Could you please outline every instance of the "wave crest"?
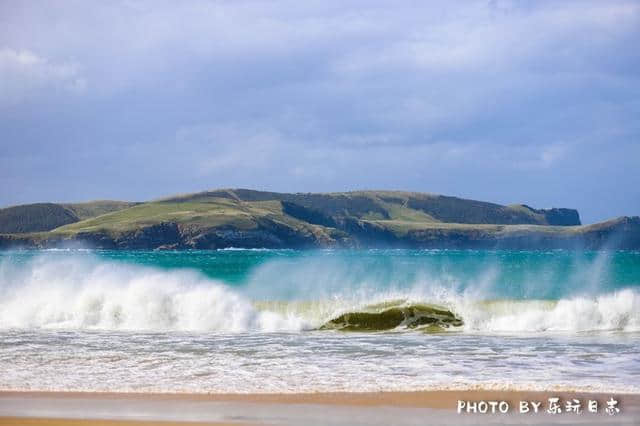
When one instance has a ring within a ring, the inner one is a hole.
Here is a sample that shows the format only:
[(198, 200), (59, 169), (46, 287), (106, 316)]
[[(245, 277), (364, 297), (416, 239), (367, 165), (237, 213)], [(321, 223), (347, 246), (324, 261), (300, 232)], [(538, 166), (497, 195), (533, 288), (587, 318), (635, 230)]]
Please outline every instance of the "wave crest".
[(482, 333), (534, 332), (640, 331), (640, 296), (637, 290), (630, 289), (590, 296), (578, 296), (557, 300), (482, 300), (481, 294), (468, 291), (458, 292), (432, 285), (406, 291), (364, 291), (348, 286), (342, 293), (305, 301), (252, 300), (242, 291), (188, 270), (170, 270), (105, 261), (97, 257), (79, 259), (75, 257), (54, 258), (44, 255), (20, 262), (6, 260), (0, 263), (0, 329), (15, 328), (52, 328), (75, 329), (208, 331), (220, 332), (326, 330), (378, 331), (451, 330)]
[(461, 302), (459, 308), (465, 320), (467, 330), (490, 332), (576, 332), (599, 331), (640, 331), (640, 296), (636, 290), (625, 289), (615, 292), (593, 296), (580, 296), (556, 301), (546, 300), (533, 300), (529, 301), (511, 300), (480, 302)]
[(40, 257), (21, 265), (2, 265), (0, 287), (0, 328), (40, 328), (142, 330), (212, 331), (237, 332), (252, 330), (274, 331), (279, 330), (298, 330), (304, 325), (300, 319), (282, 316), (272, 312), (256, 310), (250, 301), (223, 284), (206, 278), (194, 272), (176, 270), (170, 271), (131, 265), (73, 259), (55, 260)]

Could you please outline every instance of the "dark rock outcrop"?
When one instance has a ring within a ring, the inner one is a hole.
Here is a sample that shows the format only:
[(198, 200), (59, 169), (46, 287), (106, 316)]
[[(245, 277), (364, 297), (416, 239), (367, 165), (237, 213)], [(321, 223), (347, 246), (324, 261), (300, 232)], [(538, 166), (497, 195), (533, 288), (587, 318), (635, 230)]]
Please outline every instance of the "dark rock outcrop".
[(311, 208), (289, 201), (281, 201), (282, 208), (284, 213), (290, 216), (305, 222), (329, 227), (337, 227), (336, 221), (331, 217), (318, 210)]
[(548, 225), (557, 226), (575, 226), (582, 225), (579, 216), (578, 211), (574, 209), (562, 208), (540, 209), (535, 209), (526, 205), (522, 206), (537, 214), (543, 215)]

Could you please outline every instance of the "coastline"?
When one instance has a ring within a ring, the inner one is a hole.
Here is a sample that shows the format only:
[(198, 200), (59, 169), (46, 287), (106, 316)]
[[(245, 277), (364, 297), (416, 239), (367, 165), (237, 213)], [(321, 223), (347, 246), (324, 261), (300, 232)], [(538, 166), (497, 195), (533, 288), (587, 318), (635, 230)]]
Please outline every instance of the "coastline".
[[(441, 424), (470, 424), (481, 423), (489, 417), (494, 421), (507, 420), (512, 423), (537, 424), (576, 422), (581, 423), (633, 424), (640, 419), (640, 394), (614, 394), (595, 392), (479, 390), (445, 391), (383, 392), (348, 393), (342, 392), (275, 394), (173, 394), (62, 392), (34, 392), (0, 391), (0, 425), (42, 425), (55, 426), (65, 424), (81, 426), (116, 426), (157, 424), (172, 425), (207, 424), (219, 425), (230, 424), (296, 424), (303, 423), (360, 424), (385, 424), (392, 420), (397, 424), (419, 424), (425, 415)], [(519, 401), (542, 401), (543, 409), (549, 397), (559, 397), (563, 408), (565, 400), (576, 399), (583, 401), (584, 412), (580, 415), (566, 412), (558, 415), (547, 414), (542, 408), (538, 414), (522, 414), (518, 412)], [(457, 400), (474, 401), (507, 401), (511, 409), (507, 414), (457, 414)], [(586, 412), (586, 400), (597, 400), (604, 408), (606, 400), (612, 397), (618, 401), (621, 412), (615, 416), (606, 415), (603, 408), (596, 414)]]
[(522, 250), (579, 249), (640, 249), (640, 216), (622, 216), (586, 225), (582, 223), (577, 210), (568, 208), (536, 209), (525, 204), (503, 205), (442, 195), (401, 191), (359, 191), (332, 193), (280, 193), (238, 188), (212, 190), (141, 202), (113, 201), (78, 203), (39, 203), (14, 206), (0, 209), (0, 249), (41, 248), (87, 248), (117, 250), (173, 250), (220, 249), (233, 247), (283, 249), (364, 248), (448, 249), (511, 249)]

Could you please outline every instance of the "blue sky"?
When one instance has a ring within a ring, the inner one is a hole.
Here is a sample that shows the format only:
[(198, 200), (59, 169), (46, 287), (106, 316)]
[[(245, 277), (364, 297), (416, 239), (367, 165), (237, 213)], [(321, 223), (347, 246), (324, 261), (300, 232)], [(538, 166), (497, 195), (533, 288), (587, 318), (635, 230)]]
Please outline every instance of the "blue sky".
[(222, 187), (243, 187), (281, 191), (338, 191), (360, 189), (400, 189), (439, 193), (504, 203), (525, 203), (538, 207), (576, 207), (586, 223), (621, 215), (640, 215), (640, 3), (634, 1), (467, 1), (463, 2), (293, 1), (67, 1), (53, 2), (0, 0), (0, 206), (39, 201), (78, 201), (94, 199), (144, 200), (166, 195)]

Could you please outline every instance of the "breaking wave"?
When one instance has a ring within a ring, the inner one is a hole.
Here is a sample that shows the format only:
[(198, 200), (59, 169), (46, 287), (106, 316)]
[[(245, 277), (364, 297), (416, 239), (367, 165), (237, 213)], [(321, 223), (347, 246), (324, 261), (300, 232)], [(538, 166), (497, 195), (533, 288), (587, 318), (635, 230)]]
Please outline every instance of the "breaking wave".
[(631, 288), (590, 296), (584, 295), (553, 300), (486, 300), (476, 292), (457, 292), (439, 288), (437, 282), (404, 292), (384, 290), (362, 291), (352, 289), (315, 299), (311, 293), (308, 300), (273, 300), (264, 297), (264, 288), (259, 301), (252, 298), (251, 287), (234, 287), (189, 270), (171, 270), (106, 261), (97, 257), (79, 259), (73, 256), (55, 259), (42, 255), (23, 262), (13, 262), (9, 259), (0, 263), (0, 328), (50, 328), (73, 329), (209, 331), (213, 332), (282, 331), (293, 332), (301, 330), (469, 332), (491, 333), (534, 332), (640, 331), (640, 294)]
[(46, 257), (40, 257), (21, 265), (3, 263), (0, 270), (0, 328), (52, 328), (75, 329), (212, 331), (239, 332), (250, 330), (276, 331), (277, 330), (299, 330), (304, 326), (298, 318), (292, 318), (266, 311), (257, 311), (248, 300), (222, 283), (208, 279), (195, 272), (180, 270), (166, 270), (111, 262), (70, 258), (53, 260)]

